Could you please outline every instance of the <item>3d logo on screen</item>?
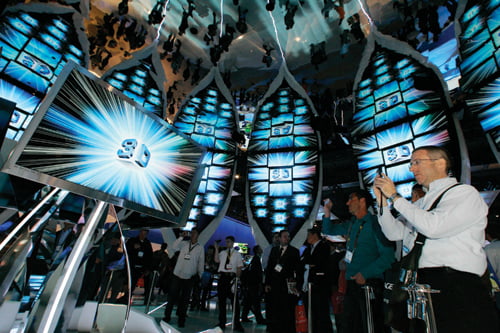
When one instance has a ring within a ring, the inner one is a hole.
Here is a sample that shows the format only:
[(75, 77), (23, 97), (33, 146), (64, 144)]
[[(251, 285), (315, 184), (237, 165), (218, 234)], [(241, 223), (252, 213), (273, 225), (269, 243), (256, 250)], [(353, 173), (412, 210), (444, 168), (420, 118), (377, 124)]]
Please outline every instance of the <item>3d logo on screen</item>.
[(384, 99), (377, 102), (378, 110), (382, 111), (397, 104), (399, 101), (399, 99), (398, 94), (394, 94)]
[(145, 144), (139, 142), (135, 139), (125, 139), (121, 144), (122, 148), (118, 149), (117, 154), (118, 159), (122, 161), (134, 163), (139, 166), (143, 168), (147, 167), (151, 157), (151, 153)]
[(199, 134), (205, 134), (210, 135), (214, 133), (214, 127), (209, 125), (197, 123), (196, 125), (195, 132)]
[(281, 168), (279, 169), (272, 169), (271, 172), (271, 176), (270, 181), (289, 180), (291, 180), (291, 169), (289, 168)]
[(37, 114), (37, 125), (29, 127), (27, 139), (16, 151), (15, 165), (10, 172), (17, 172), (36, 181), (43, 175), (44, 182), (49, 176), (55, 186), (77, 193), (106, 201), (167, 220), (178, 222), (187, 217), (186, 203), (193, 198), (201, 174), (197, 172), (203, 152), (195, 143), (180, 135), (158, 119), (144, 112), (106, 86), (102, 85), (82, 69), (68, 68), (61, 74), (61, 78), (51, 91), (55, 98), (46, 100), (45, 110)]
[(276, 135), (286, 135), (291, 134), (293, 126), (292, 124), (282, 124), (284, 125), (274, 126), (272, 129), (273, 133), (271, 134)]
[(386, 150), (386, 155), (388, 163), (394, 163), (399, 161), (404, 160), (410, 157), (412, 149), (407, 145), (402, 145)]
[(22, 64), (31, 69), (35, 72), (43, 76), (48, 76), (52, 75), (52, 72), (49, 67), (45, 64), (35, 59), (27, 54), (23, 52), (21, 55), (21, 60)]

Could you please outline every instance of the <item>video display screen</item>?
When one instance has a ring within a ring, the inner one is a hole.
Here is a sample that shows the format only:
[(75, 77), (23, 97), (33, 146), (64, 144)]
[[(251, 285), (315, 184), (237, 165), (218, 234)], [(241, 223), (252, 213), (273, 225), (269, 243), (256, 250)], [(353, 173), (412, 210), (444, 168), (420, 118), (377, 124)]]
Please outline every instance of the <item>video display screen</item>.
[(258, 227), (269, 242), (273, 232), (285, 229), (289, 231), (292, 239), (311, 214), (318, 193), (320, 168), (319, 144), (318, 135), (311, 126), (311, 120), (314, 114), (306, 99), (285, 83), (284, 83), (265, 99), (255, 115), (252, 134), (248, 149), (248, 189), (250, 209), (250, 216), (252, 227)]
[(159, 218), (177, 224), (185, 222), (192, 202), (201, 177), (199, 167), (203, 153), (201, 148), (160, 119), (146, 113), (139, 107), (109, 86), (72, 62), (63, 71), (18, 145), (4, 167), (7, 173), (60, 188)]
[[(494, 140), (497, 136), (497, 133), (500, 128), (500, 78), (497, 78), (493, 81), (486, 84), (476, 92), (467, 96), (466, 101), (470, 111), (476, 114), (484, 131), (490, 135), (491, 135)], [(498, 151), (498, 144), (497, 149)]]
[(407, 183), (413, 179), (413, 175), (408, 168), (408, 163), (415, 148), (424, 145), (442, 145), (449, 141), (448, 133), (446, 128), (448, 124), (443, 108), (444, 101), (442, 89), (435, 90), (420, 90), (415, 87), (413, 78), (414, 74), (436, 75), (416, 60), (377, 45), (358, 85), (353, 121), (359, 121), (352, 126), (353, 146), (358, 162), (358, 169), (365, 185), (369, 186), (373, 181), (379, 167), (398, 185)]
[(164, 112), (163, 98), (156, 82), (149, 71), (150, 64), (140, 63), (139, 65), (123, 70), (114, 70), (111, 74), (104, 77), (104, 80), (114, 87), (123, 92), (127, 96), (142, 106), (148, 111), (154, 113), (158, 116), (162, 117)]
[[(7, 138), (18, 141), (31, 120), (40, 100), (45, 96), (66, 63), (70, 60), (84, 66), (84, 57), (76, 29), (73, 25), (73, 19), (71, 14), (30, 13), (20, 11), (5, 13), (0, 24), (0, 71), (0, 97), (16, 102), (17, 106), (7, 132)], [(16, 92), (15, 96), (12, 91)]]
[(459, 36), (459, 48), (462, 60), (460, 66), (462, 73), (460, 84), (464, 92), (474, 92), (476, 85), (482, 85), (498, 75), (500, 68), (500, 44), (498, 39), (500, 31), (500, 2), (496, 1), (468, 1), (462, 16), (459, 19), (462, 33)]
[(459, 19), (462, 31), (459, 37), (460, 45), (460, 51), (462, 60), (460, 67), (463, 73), (461, 83), (464, 90), (467, 94), (465, 100), (470, 111), (477, 115), (483, 129), (495, 142), (496, 150), (500, 151), (497, 138), (497, 134), (500, 127), (499, 105), (500, 93), (500, 80), (499, 76), (500, 68), (500, 1), (482, 1), (474, 2), (468, 1), (463, 14)]
[(200, 84), (195, 92), (185, 100), (178, 113), (174, 122), (175, 127), (207, 150), (202, 163), (204, 170), (202, 180), (198, 188), (196, 198), (190, 212), (188, 222), (192, 227), (196, 226), (201, 232), (211, 223), (215, 220), (220, 221), (226, 212), (229, 203), (233, 185), (233, 180), (236, 164), (237, 145), (231, 134), (238, 131), (238, 117), (233, 105), (232, 99), (219, 74), (212, 71)]

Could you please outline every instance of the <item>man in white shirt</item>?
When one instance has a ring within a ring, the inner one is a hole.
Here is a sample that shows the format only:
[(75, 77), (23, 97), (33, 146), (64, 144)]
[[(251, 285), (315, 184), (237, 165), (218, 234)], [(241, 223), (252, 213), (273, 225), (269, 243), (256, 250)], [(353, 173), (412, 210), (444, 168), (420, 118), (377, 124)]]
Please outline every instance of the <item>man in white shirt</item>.
[[(220, 276), (217, 289), (218, 295), (218, 306), (219, 312), (218, 321), (218, 325), (223, 331), (225, 328), (225, 324), (227, 319), (226, 310), (226, 300), (229, 298), (232, 304), (235, 296), (232, 289), (234, 280), (236, 277), (240, 277), (243, 265), (243, 261), (241, 255), (234, 247), (234, 242), (235, 240), (233, 236), (229, 236), (225, 238), (226, 245), (226, 249), (219, 253), (219, 247), (217, 243), (215, 243), (215, 262), (219, 264), (218, 272)], [(240, 321), (240, 309), (239, 300), (236, 298), (236, 304), (233, 309), (234, 315), (233, 330), (240, 332), (244, 331)], [(236, 286), (234, 288), (236, 291)]]
[(172, 247), (174, 252), (180, 249), (176, 265), (173, 272), (173, 276), (168, 295), (168, 302), (166, 306), (163, 320), (170, 323), (173, 306), (177, 303), (178, 326), (185, 327), (186, 315), (190, 297), (194, 282), (193, 278), (197, 273), (200, 278), (204, 270), (204, 258), (205, 260), (204, 248), (198, 242), (198, 238), (199, 234), (197, 228), (192, 228), (190, 240), (187, 231), (183, 231), (178, 239), (174, 243)]
[[(449, 155), (443, 148), (435, 146), (423, 146), (413, 151), (409, 167), (417, 182), (425, 188), (426, 195), (413, 204), (400, 196), (397, 192), (394, 183), (386, 175), (376, 176), (374, 184), (374, 194), (379, 201), (379, 205), (386, 206), (391, 202), (404, 219), (404, 221), (394, 218), (388, 209), (383, 209), (383, 214), (377, 217), (384, 233), (390, 240), (403, 240), (403, 255), (407, 255), (413, 246), (418, 232), (427, 237), (418, 266), (418, 282), (428, 284), (434, 289), (440, 290), (440, 294), (432, 294), (432, 298), (438, 333), (457, 332), (497, 332), (497, 318), (487, 289), (480, 279), (486, 271), (486, 257), (482, 247), (484, 240), (488, 208), (475, 188), (468, 185), (461, 185), (450, 188), (457, 183), (456, 179), (447, 175), (451, 167)], [(428, 211), (439, 196), (447, 190), (434, 210)]]

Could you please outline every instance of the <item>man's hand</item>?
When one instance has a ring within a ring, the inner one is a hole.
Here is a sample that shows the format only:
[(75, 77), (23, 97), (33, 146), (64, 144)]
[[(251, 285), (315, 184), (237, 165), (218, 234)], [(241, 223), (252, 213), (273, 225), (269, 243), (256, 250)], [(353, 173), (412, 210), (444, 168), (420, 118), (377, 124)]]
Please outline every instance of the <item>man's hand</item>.
[(392, 180), (385, 175), (383, 173), (382, 175), (378, 175), (375, 177), (374, 184), (374, 192), (377, 198), (378, 201), (380, 196), (380, 192), (382, 192), (385, 197), (388, 198), (392, 196), (393, 194), (397, 192), (394, 184)]
[(269, 285), (265, 285), (265, 292), (268, 293), (271, 291), (271, 286)]
[(324, 200), (323, 210), (324, 212), (324, 217), (325, 217), (329, 218), (331, 213), (331, 209), (333, 206), (333, 202), (328, 198)]
[(355, 281), (357, 284), (362, 285), (366, 284), (366, 280), (363, 275), (359, 272), (352, 276), (351, 275), (351, 279)]

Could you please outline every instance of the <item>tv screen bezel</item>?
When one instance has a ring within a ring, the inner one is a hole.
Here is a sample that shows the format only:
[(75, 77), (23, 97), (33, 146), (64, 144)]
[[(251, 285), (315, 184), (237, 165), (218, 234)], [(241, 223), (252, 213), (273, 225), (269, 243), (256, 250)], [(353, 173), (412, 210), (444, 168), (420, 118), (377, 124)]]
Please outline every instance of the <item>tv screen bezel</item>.
[(166, 223), (165, 226), (170, 226), (181, 227), (188, 219), (190, 208), (194, 200), (196, 192), (202, 177), (203, 168), (197, 167), (194, 170), (186, 196), (183, 201), (183, 204), (177, 216), (118, 196), (59, 178), (19, 165), (17, 163), (23, 152), (38, 128), (55, 99), (73, 70), (78, 72), (104, 89), (116, 95), (126, 103), (130, 104), (136, 109), (144, 114), (144, 116), (152, 118), (159, 123), (169, 131), (175, 133), (191, 143), (195, 147), (200, 150), (200, 157), (197, 164), (200, 165), (206, 150), (191, 139), (160, 118), (144, 110), (144, 108), (107, 83), (97, 77), (79, 65), (70, 61), (65, 67), (41, 104), (33, 119), (3, 167), (2, 172), (3, 172), (40, 183), (67, 190), (73, 193), (99, 200), (157, 218), (171, 223), (172, 225)]

